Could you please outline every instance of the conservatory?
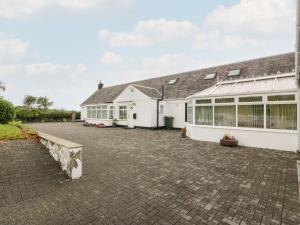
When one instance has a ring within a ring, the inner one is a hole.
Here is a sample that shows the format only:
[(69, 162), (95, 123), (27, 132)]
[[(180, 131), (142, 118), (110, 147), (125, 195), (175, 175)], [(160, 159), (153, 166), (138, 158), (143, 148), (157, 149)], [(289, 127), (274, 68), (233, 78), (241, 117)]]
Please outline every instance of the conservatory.
[(240, 145), (263, 148), (293, 151), (297, 151), (297, 142), (298, 138), (297, 127), (297, 88), (295, 80), (295, 74), (280, 74), (282, 75), (267, 76), (249, 79), (236, 80), (216, 83), (216, 85), (193, 95), (187, 98), (187, 135), (193, 139), (205, 141), (219, 142), (222, 137), (226, 134), (232, 135), (238, 140)]

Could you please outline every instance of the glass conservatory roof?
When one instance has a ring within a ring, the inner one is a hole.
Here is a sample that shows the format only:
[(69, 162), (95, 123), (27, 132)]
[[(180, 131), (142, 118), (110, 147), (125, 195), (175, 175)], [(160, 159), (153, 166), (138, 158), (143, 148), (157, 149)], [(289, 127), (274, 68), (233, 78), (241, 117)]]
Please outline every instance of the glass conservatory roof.
[(284, 74), (280, 75), (260, 77), (248, 79), (235, 80), (231, 81), (220, 82), (213, 86), (187, 98), (217, 97), (220, 96), (233, 96), (242, 95), (263, 94), (272, 93), (289, 92), (293, 92), (297, 90), (297, 87), (295, 79), (295, 74)]

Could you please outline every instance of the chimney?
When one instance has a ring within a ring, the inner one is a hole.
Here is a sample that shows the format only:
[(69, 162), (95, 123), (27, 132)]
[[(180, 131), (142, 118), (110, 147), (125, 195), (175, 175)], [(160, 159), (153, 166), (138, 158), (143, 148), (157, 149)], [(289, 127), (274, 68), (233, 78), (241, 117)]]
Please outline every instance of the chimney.
[(295, 60), (295, 69), (297, 81), (298, 87), (300, 87), (300, 0), (297, 0), (297, 5), (296, 24), (296, 43)]
[(100, 81), (98, 85), (98, 90), (102, 89), (104, 85), (101, 81)]

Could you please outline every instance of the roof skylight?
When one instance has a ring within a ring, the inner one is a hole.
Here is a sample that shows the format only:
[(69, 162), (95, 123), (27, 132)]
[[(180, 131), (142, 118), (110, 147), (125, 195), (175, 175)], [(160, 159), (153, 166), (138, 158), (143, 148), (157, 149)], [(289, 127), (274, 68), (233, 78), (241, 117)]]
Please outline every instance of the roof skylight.
[(235, 70), (231, 70), (228, 75), (229, 76), (239, 76), (241, 72), (241, 69), (237, 69)]
[(205, 79), (206, 80), (214, 79), (216, 77), (216, 73), (212, 73), (210, 74), (206, 74)]
[(173, 85), (177, 82), (178, 78), (174, 79), (173, 79), (168, 82), (168, 85)]

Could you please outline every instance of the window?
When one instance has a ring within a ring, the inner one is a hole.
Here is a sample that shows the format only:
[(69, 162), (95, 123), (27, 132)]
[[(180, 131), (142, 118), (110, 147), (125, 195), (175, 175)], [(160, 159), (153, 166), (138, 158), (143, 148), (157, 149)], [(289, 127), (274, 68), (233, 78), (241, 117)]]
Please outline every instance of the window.
[(91, 112), (91, 117), (92, 119), (96, 119), (97, 117), (97, 107), (92, 107)]
[(264, 105), (239, 105), (238, 108), (238, 125), (239, 127), (258, 128), (264, 128)]
[(239, 98), (239, 102), (262, 102), (263, 99), (262, 96), (251, 96), (249, 97), (241, 97)]
[(92, 118), (91, 109), (91, 107), (87, 107), (87, 118)]
[(196, 106), (195, 109), (195, 123), (198, 125), (213, 125), (213, 106)]
[(110, 106), (109, 109), (109, 119), (113, 119), (114, 117), (114, 106)]
[(189, 101), (187, 104), (187, 121), (189, 124), (193, 124), (193, 106), (192, 101)]
[(109, 119), (107, 118), (108, 116), (108, 106), (106, 105), (101, 105), (97, 107), (97, 119)]
[(199, 99), (201, 100), (196, 100), (196, 104), (211, 104), (212, 102), (212, 100), (210, 99)]
[(239, 76), (241, 72), (241, 70), (239, 69), (235, 70), (231, 70), (228, 75), (229, 76)]
[(215, 103), (234, 103), (235, 101), (235, 99), (233, 98), (218, 98), (220, 99), (215, 99)]
[(297, 105), (295, 104), (270, 104), (268, 105), (267, 106), (267, 128), (270, 129), (277, 129), (296, 130), (297, 128)]
[(275, 96), (268, 96), (268, 101), (295, 101), (295, 95), (277, 95)]
[(216, 77), (216, 73), (212, 73), (210, 74), (206, 74), (205, 79), (206, 80), (214, 79)]
[(163, 114), (163, 105), (160, 105), (160, 111), (159, 109), (160, 114)]
[(168, 82), (168, 85), (174, 85), (177, 81), (179, 79), (175, 78), (177, 79), (173, 79)]
[(124, 120), (128, 119), (127, 118), (127, 106), (119, 106), (119, 119)]
[(236, 106), (215, 106), (215, 117), (214, 115), (215, 122), (215, 126), (227, 126), (232, 127), (236, 126)]

